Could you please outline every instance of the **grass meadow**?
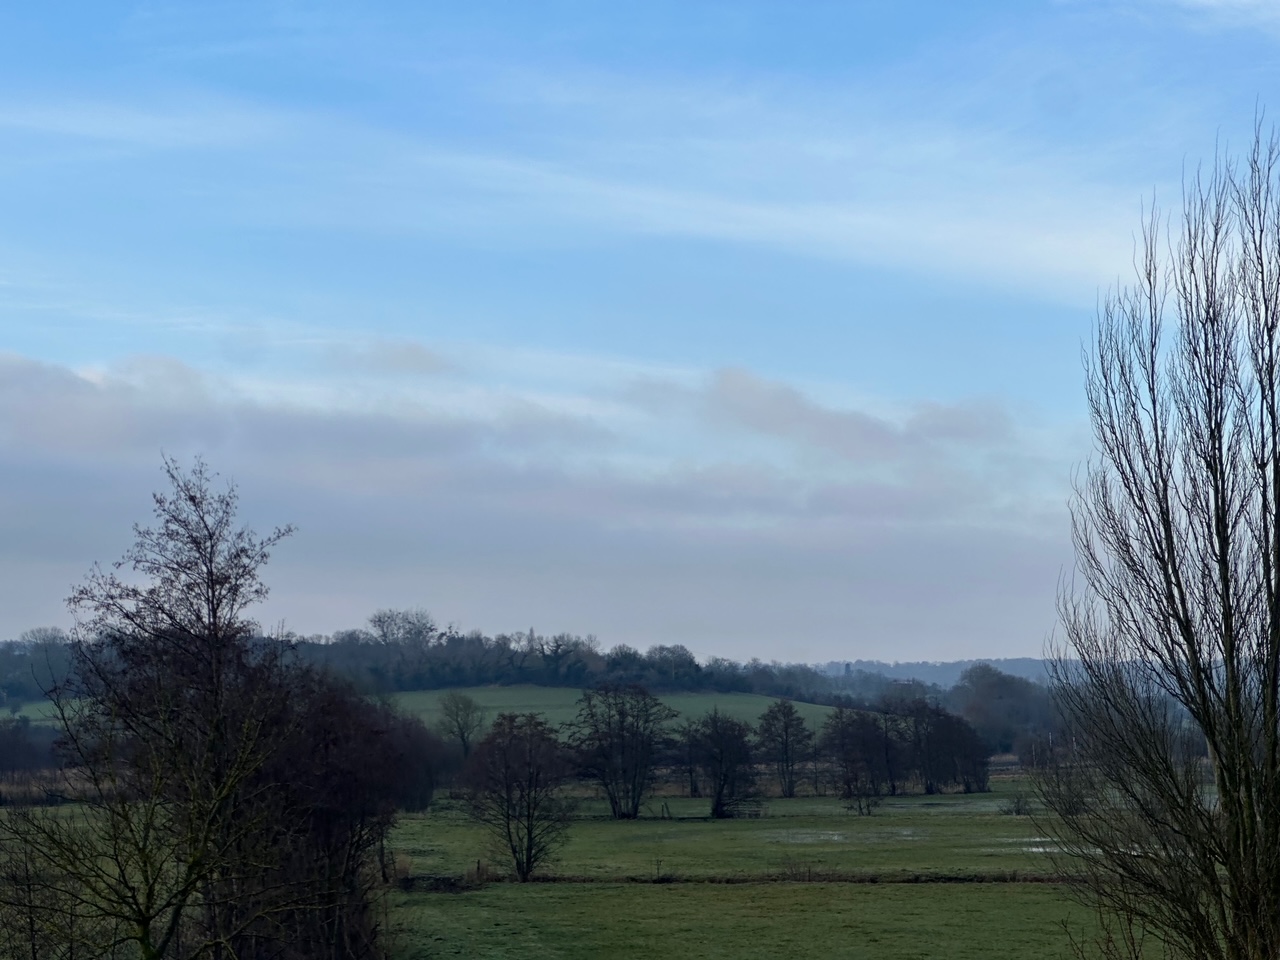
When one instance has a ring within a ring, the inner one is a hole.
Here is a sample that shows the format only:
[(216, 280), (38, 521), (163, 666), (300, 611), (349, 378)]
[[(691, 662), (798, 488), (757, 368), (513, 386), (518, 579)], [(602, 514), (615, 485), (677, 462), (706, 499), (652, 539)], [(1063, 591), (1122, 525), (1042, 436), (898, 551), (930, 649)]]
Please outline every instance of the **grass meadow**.
[[(549, 874), (595, 881), (673, 879), (677, 880), (818, 879), (909, 881), (924, 877), (945, 881), (1000, 878), (1012, 875), (1039, 878), (1048, 873), (1046, 842), (1037, 836), (1031, 819), (998, 812), (1016, 782), (1004, 781), (990, 794), (887, 798), (871, 817), (849, 813), (835, 797), (768, 799), (760, 819), (707, 820), (708, 800), (677, 797), (652, 799), (640, 820), (611, 821), (604, 801), (589, 798), (582, 805), (567, 842)], [(439, 800), (429, 814), (403, 816), (395, 838), (396, 849), (410, 859), (415, 874), (455, 876), (489, 857), (484, 833), (466, 818), (460, 804), (446, 799)]]
[(393, 840), (402, 868), (412, 879), (389, 900), (399, 953), (407, 960), (430, 957), (529, 958), (643, 957), (673, 954), (688, 958), (774, 958), (806, 955), (859, 958), (955, 958), (1066, 957), (1072, 954), (1063, 923), (1078, 931), (1087, 918), (1058, 885), (1049, 882), (1049, 843), (1038, 835), (1032, 819), (999, 812), (1021, 783), (1003, 779), (991, 794), (890, 798), (870, 817), (850, 813), (834, 798), (771, 799), (760, 819), (706, 820), (706, 800), (657, 798), (639, 821), (611, 822), (601, 800), (586, 799), (559, 858), (545, 870), (542, 883), (495, 882), (453, 892), (439, 891), (437, 878), (474, 876), (476, 864), (499, 876), (506, 868), (456, 802), (444, 797), (430, 813), (403, 818)]
[(1069, 941), (1060, 924), (1082, 913), (1053, 886), (1044, 884), (924, 884), (750, 883), (742, 884), (500, 884), (465, 893), (396, 894), (393, 907), (400, 956), (407, 960), (443, 957), (494, 960), (597, 960), (601, 958), (679, 957), (683, 960), (780, 960), (803, 957), (861, 960), (1003, 960), (1070, 957)]
[[(401, 882), (386, 900), (396, 957), (406, 960), (449, 957), (501, 960), (572, 960), (663, 957), (759, 960), (804, 956), (886, 960), (944, 957), (950, 960), (1073, 956), (1067, 931), (1088, 932), (1091, 918), (1050, 880), (1050, 847), (1031, 818), (1002, 813), (1011, 796), (1026, 789), (1017, 779), (996, 778), (991, 794), (888, 797), (872, 816), (858, 816), (833, 797), (767, 798), (760, 818), (714, 821), (707, 818), (708, 800), (659, 795), (649, 801), (639, 821), (611, 822), (605, 802), (586, 787), (568, 841), (537, 883), (507, 882), (508, 865), (466, 815), (461, 801), (442, 792), (428, 813), (403, 815), (391, 841)], [(522, 686), (466, 688), (490, 712), (537, 712), (558, 725), (574, 719), (579, 689)], [(662, 698), (685, 717), (698, 717), (713, 708), (753, 723), (773, 699), (745, 694), (673, 694)], [(397, 704), (432, 724), (439, 716), (440, 690), (395, 694)], [(797, 703), (811, 726), (818, 727), (830, 708)], [(39, 721), (48, 706), (34, 703), (22, 711)]]
[[(1011, 796), (1025, 788), (1018, 780), (996, 779), (992, 794), (890, 797), (869, 817), (850, 813), (836, 797), (768, 798), (760, 819), (708, 820), (706, 799), (655, 796), (638, 821), (611, 822), (604, 801), (587, 792), (561, 854), (536, 883), (493, 882), (455, 885), (443, 879), (483, 875), (501, 878), (508, 868), (456, 800), (442, 795), (429, 813), (403, 817), (392, 841), (406, 882), (388, 900), (399, 955), (408, 960), (443, 957), (543, 960), (669, 956), (745, 960), (805, 956), (865, 959), (1071, 957), (1065, 924), (1079, 931), (1088, 918), (1049, 877), (1049, 843), (1039, 836), (1032, 819), (1000, 812)], [(494, 715), (502, 711), (542, 713), (554, 725), (573, 720), (580, 690), (524, 686), (463, 689)], [(685, 717), (698, 717), (713, 708), (754, 723), (773, 698), (742, 694), (673, 694), (662, 698)], [(399, 706), (433, 723), (442, 691), (398, 693)], [(818, 727), (830, 708), (797, 703), (811, 726)]]

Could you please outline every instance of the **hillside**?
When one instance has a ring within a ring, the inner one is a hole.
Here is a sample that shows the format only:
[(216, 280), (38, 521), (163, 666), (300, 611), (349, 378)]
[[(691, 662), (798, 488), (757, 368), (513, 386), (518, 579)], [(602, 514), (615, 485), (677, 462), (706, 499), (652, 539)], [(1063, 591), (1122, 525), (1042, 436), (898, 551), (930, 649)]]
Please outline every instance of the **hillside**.
[[(574, 719), (577, 712), (577, 702), (583, 692), (579, 688), (520, 685), (455, 688), (459, 692), (472, 697), (494, 716), (499, 712), (542, 713), (552, 724), (562, 724)], [(681, 713), (681, 719), (699, 717), (715, 708), (728, 715), (754, 724), (776, 698), (756, 694), (734, 693), (672, 693), (659, 696), (663, 702)], [(418, 715), (429, 724), (439, 718), (438, 703), (446, 690), (401, 692), (392, 696), (393, 700), (406, 711)], [(831, 707), (797, 702), (797, 709), (811, 725), (818, 727), (830, 711)]]

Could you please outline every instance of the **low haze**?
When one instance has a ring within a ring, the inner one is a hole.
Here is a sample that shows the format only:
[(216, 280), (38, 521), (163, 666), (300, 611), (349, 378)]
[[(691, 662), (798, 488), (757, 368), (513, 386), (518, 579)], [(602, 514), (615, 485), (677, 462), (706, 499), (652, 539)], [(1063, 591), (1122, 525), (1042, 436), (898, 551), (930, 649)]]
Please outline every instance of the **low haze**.
[(24, 4), (0, 11), (0, 638), (37, 625), (69, 625), (62, 598), (91, 565), (119, 557), (163, 482), (160, 455), (201, 456), (238, 486), (251, 525), (298, 524), (265, 573), (274, 591), (260, 618), (305, 634), (356, 626), (378, 607), (417, 607), (469, 630), (595, 633), (604, 646), (683, 643), (698, 654), (804, 661), (1038, 656), (1054, 627), (1057, 583), (1072, 571), (1067, 509), (1072, 471), (1091, 455), (1079, 364), (1099, 297), (1129, 274), (1134, 237), (1153, 199), (1175, 212), (1183, 175), (1223, 146), (1244, 146), (1280, 75), (1280, 16), (1271, 2), (1062, 2), (1043, 3), (537, 4), (294, 4)]

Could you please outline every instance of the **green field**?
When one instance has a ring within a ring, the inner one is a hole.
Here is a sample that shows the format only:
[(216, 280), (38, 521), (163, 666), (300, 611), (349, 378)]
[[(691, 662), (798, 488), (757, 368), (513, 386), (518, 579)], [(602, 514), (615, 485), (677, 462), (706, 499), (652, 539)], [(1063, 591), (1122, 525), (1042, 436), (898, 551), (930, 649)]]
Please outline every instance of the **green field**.
[[(577, 703), (583, 692), (580, 688), (517, 685), (453, 688), (458, 692), (472, 697), (486, 709), (491, 719), (501, 712), (540, 713), (551, 723), (557, 725), (572, 721), (577, 716)], [(746, 693), (673, 693), (661, 695), (662, 701), (681, 713), (682, 718), (697, 718), (717, 707), (723, 713), (754, 723), (776, 698)], [(438, 703), (447, 690), (399, 692), (391, 695), (392, 701), (409, 713), (420, 717), (429, 724), (440, 718)], [(36, 722), (49, 721), (52, 710), (49, 701), (24, 703), (17, 713)], [(819, 726), (832, 708), (796, 701), (796, 708), (813, 727)]]
[[(549, 883), (493, 883), (461, 893), (433, 891), (439, 877), (461, 877), (481, 861), (495, 875), (507, 869), (456, 802), (443, 798), (429, 814), (404, 817), (393, 839), (402, 869), (413, 879), (413, 888), (391, 897), (400, 955), (409, 960), (428, 957), (544, 958), (635, 957), (672, 953), (694, 958), (773, 958), (799, 955), (878, 958), (1070, 956), (1062, 922), (1080, 923), (1083, 915), (1048, 878), (1048, 842), (1038, 836), (1031, 819), (1001, 814), (1002, 803), (1022, 784), (1003, 780), (992, 794), (889, 798), (870, 818), (848, 813), (835, 798), (771, 799), (761, 819), (705, 820), (706, 800), (666, 799), (667, 820), (655, 815), (628, 822), (608, 821), (601, 801), (585, 801), (560, 857), (543, 872)], [(662, 811), (660, 799), (650, 804), (650, 815)]]
[[(577, 688), (520, 685), (457, 688), (457, 692), (470, 696), (489, 711), (490, 719), (499, 712), (542, 713), (551, 724), (562, 724), (572, 721), (577, 715), (577, 702), (583, 691)], [(774, 702), (775, 698), (755, 694), (735, 693), (673, 693), (661, 695), (662, 701), (679, 712), (683, 718), (697, 718), (715, 708), (735, 718), (755, 723), (763, 712)], [(439, 701), (447, 690), (400, 692), (393, 695), (394, 702), (407, 712), (420, 716), (429, 724), (439, 718)], [(814, 704), (796, 702), (797, 709), (812, 726), (819, 726), (831, 708)]]
[(53, 704), (47, 700), (24, 702), (16, 712), (15, 716), (26, 718), (35, 723), (53, 722)]
[[(1001, 815), (999, 808), (1013, 786), (1006, 781), (991, 794), (888, 798), (872, 817), (853, 815), (835, 798), (770, 799), (763, 818), (709, 821), (706, 800), (679, 798), (651, 801), (644, 817), (634, 821), (611, 821), (602, 801), (585, 802), (560, 856), (547, 872), (562, 877), (596, 880), (705, 879), (821, 878), (899, 880), (925, 877), (942, 880), (1045, 875), (1048, 871), (1046, 840), (1038, 837), (1030, 818)], [(444, 799), (428, 814), (404, 816), (396, 832), (395, 848), (409, 858), (414, 873), (425, 875), (459, 875), (489, 854), (484, 834), (468, 820), (457, 803)], [(672, 819), (657, 817), (664, 803)]]
[[(666, 956), (744, 960), (804, 956), (894, 960), (933, 958), (1069, 957), (1073, 954), (1063, 923), (1080, 933), (1090, 919), (1050, 878), (1050, 845), (1030, 818), (1004, 815), (1000, 808), (1024, 783), (994, 780), (992, 794), (888, 797), (871, 817), (857, 816), (834, 797), (766, 798), (760, 818), (714, 821), (706, 818), (708, 801), (667, 795), (652, 798), (638, 821), (611, 821), (604, 801), (578, 785), (583, 800), (564, 848), (542, 872), (543, 883), (519, 884), (503, 879), (510, 868), (453, 797), (441, 793), (428, 813), (403, 816), (390, 841), (403, 887), (388, 893), (388, 923), (399, 960), (447, 957), (541, 960)], [(520, 686), (464, 689), (494, 715), (502, 711), (542, 713), (554, 724), (574, 718), (579, 689)], [(699, 716), (713, 708), (754, 722), (773, 698), (740, 694), (675, 694), (662, 698), (685, 716)], [(441, 691), (398, 693), (396, 702), (429, 723), (437, 719)], [(797, 703), (812, 725), (819, 725), (828, 708)], [(34, 703), (22, 711), (37, 720), (48, 706)], [(471, 883), (478, 861), (490, 882)]]
[(499, 960), (593, 960), (600, 958), (680, 957), (684, 960), (778, 960), (801, 957), (865, 960), (1005, 960), (1009, 958), (1065, 958), (1072, 955), (1060, 924), (1082, 913), (1048, 884), (746, 884), (503, 884), (464, 894), (396, 894), (392, 913), (399, 957), (408, 960), (442, 957)]

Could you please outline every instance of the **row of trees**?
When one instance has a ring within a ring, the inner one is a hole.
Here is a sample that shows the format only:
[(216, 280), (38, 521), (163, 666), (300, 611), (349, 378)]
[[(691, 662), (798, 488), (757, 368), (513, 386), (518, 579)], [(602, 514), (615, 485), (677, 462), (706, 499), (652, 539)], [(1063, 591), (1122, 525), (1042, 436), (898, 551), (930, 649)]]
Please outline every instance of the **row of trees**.
[(1029, 751), (1029, 745), (1059, 727), (1058, 713), (1045, 686), (980, 663), (967, 668), (949, 691), (916, 681), (895, 680), (858, 671), (846, 676), (831, 676), (811, 666), (754, 660), (742, 664), (719, 656), (702, 663), (683, 645), (654, 645), (644, 653), (622, 644), (604, 652), (595, 638), (562, 634), (547, 637), (530, 631), (489, 637), (475, 631), (465, 634), (442, 628), (424, 611), (384, 610), (370, 618), (368, 629), (342, 631), (330, 637), (300, 641), (299, 650), (312, 662), (325, 664), (375, 691), (518, 683), (595, 688), (637, 686), (660, 692), (743, 692), (822, 704), (843, 704), (877, 712), (900, 713), (906, 704), (928, 701), (964, 718), (978, 733), (988, 753)]
[[(623, 645), (602, 653), (594, 637), (540, 636), (533, 631), (493, 637), (439, 629), (430, 616), (420, 611), (382, 611), (371, 617), (369, 629), (339, 632), (331, 638), (289, 639), (302, 662), (340, 674), (366, 693), (478, 684), (533, 683), (590, 687), (640, 685), (655, 691), (745, 692), (827, 704), (844, 701), (878, 711), (887, 703), (926, 698), (967, 719), (993, 752), (1026, 752), (1027, 744), (1053, 730), (1058, 720), (1047, 687), (980, 663), (970, 666), (950, 690), (858, 671), (832, 677), (808, 666), (754, 661), (741, 664), (721, 658), (702, 664), (684, 646), (653, 646), (645, 654)], [(66, 672), (67, 638), (54, 629), (29, 630), (21, 640), (0, 644), (0, 705), (16, 709), (23, 701), (42, 698), (44, 689)]]
[(634, 685), (660, 692), (742, 692), (831, 705), (842, 700), (875, 709), (882, 701), (929, 699), (966, 718), (980, 733), (991, 752), (1015, 751), (1023, 739), (1043, 734), (1055, 726), (1057, 715), (1046, 685), (1010, 675), (984, 663), (970, 666), (950, 690), (914, 681), (895, 680), (861, 671), (835, 677), (808, 665), (753, 660), (743, 664), (719, 656), (702, 663), (683, 645), (654, 645), (643, 653), (624, 644), (603, 652), (596, 638), (562, 634), (546, 637), (533, 631), (489, 637), (475, 631), (465, 634), (439, 627), (426, 612), (383, 610), (371, 617), (367, 629), (342, 631), (327, 638), (314, 638), (301, 642), (300, 649), (308, 659), (331, 666), (374, 691), (522, 683), (583, 688)]
[(440, 627), (428, 613), (418, 610), (382, 610), (370, 617), (367, 628), (340, 631), (332, 635), (297, 639), (298, 651), (311, 662), (322, 663), (353, 679), (372, 693), (485, 685), (529, 684), (586, 688), (604, 685), (642, 685), (657, 691), (749, 692), (811, 701), (840, 694), (840, 678), (832, 678), (807, 665), (753, 662), (744, 664), (718, 657), (702, 663), (683, 645), (654, 645), (643, 653), (622, 643), (605, 652), (596, 637), (564, 633), (547, 636), (530, 630), (493, 636)]
[[(635, 819), (663, 773), (677, 774), (691, 796), (707, 797), (710, 818), (730, 818), (759, 804), (761, 776), (774, 779), (780, 795), (794, 797), (804, 767), (812, 773), (815, 789), (831, 788), (861, 814), (870, 814), (881, 797), (914, 788), (933, 793), (944, 788), (986, 790), (986, 754), (980, 739), (965, 721), (923, 701), (912, 702), (899, 714), (876, 714), (839, 705), (815, 733), (790, 700), (777, 700), (754, 726), (716, 710), (676, 727), (677, 712), (641, 686), (605, 686), (583, 693), (576, 719), (559, 732), (538, 714), (501, 714), (471, 752), (462, 776), (474, 815), (510, 859), (519, 878), (526, 881), (564, 838), (575, 804), (565, 787), (573, 778), (594, 785), (607, 802), (613, 819)], [(464, 743), (478, 733), (477, 712), (464, 695), (452, 694), (442, 724)], [(473, 720), (460, 729), (461, 717)]]
[(880, 713), (901, 713), (906, 705), (928, 701), (964, 718), (977, 732), (988, 752), (1028, 752), (1030, 744), (1059, 727), (1058, 715), (1047, 687), (980, 663), (969, 667), (951, 690), (859, 672), (846, 676), (829, 676), (808, 665), (753, 662), (743, 664), (717, 657), (702, 664), (682, 645), (657, 645), (642, 653), (623, 644), (603, 653), (595, 639), (564, 634), (548, 637), (529, 632), (491, 637), (439, 629), (429, 615), (420, 611), (382, 611), (370, 618), (370, 627), (303, 642), (300, 648), (307, 658), (359, 679), (371, 689), (426, 689), (444, 686), (522, 683), (597, 688), (637, 686), (660, 692), (684, 691), (745, 692), (822, 704), (844, 704)]
[[(988, 757), (984, 743), (968, 722), (924, 700), (890, 701), (879, 712), (838, 704), (815, 730), (790, 700), (777, 699), (753, 725), (713, 710), (704, 716), (677, 723), (680, 714), (642, 686), (605, 686), (583, 692), (575, 720), (552, 733), (563, 740), (566, 760), (578, 779), (596, 784), (615, 819), (635, 819), (657, 779), (663, 777), (692, 797), (711, 796), (713, 817), (729, 815), (721, 801), (765, 793), (764, 780), (770, 792), (790, 798), (806, 780), (813, 794), (835, 793), (847, 799), (960, 789), (966, 792), (986, 791)], [(484, 734), (486, 718), (482, 709), (467, 695), (452, 690), (443, 697), (437, 729), (467, 757)]]

